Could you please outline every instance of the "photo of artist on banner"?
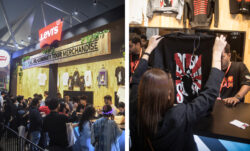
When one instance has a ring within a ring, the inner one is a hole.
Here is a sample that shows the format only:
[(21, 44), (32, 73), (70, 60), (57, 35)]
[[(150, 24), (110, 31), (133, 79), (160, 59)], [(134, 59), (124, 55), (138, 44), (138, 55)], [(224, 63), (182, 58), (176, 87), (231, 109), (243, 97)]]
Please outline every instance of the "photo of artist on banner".
[(212, 55), (212, 50), (214, 42), (214, 36), (199, 34), (172, 33), (172, 34), (163, 35), (164, 37), (153, 52), (150, 57), (149, 61), (149, 65), (155, 68), (159, 68), (171, 73), (175, 87), (175, 103), (187, 103), (188, 100), (192, 100), (199, 95), (205, 84), (208, 79), (208, 76), (211, 69)]
[(63, 21), (64, 20), (60, 19), (43, 28), (39, 30), (39, 34), (40, 48), (42, 48), (47, 45), (51, 45), (54, 41), (61, 41), (62, 29), (63, 25)]

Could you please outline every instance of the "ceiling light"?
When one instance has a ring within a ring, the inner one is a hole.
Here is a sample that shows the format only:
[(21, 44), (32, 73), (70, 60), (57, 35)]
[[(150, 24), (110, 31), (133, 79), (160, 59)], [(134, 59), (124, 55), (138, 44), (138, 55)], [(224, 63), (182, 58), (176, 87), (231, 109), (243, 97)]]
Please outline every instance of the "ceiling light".
[(97, 4), (97, 0), (93, 0), (93, 5), (96, 6)]
[(24, 44), (24, 42), (25, 41), (21, 40), (21, 44)]
[(28, 40), (31, 40), (31, 36), (28, 36)]
[(76, 11), (74, 11), (74, 15), (76, 15), (77, 17), (78, 13), (77, 11)]

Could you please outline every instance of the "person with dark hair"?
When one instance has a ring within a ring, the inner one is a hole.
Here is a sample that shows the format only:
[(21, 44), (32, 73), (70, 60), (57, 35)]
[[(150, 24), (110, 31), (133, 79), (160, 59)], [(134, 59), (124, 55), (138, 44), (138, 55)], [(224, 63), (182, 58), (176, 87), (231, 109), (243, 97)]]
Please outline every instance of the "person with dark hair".
[(80, 97), (80, 103), (79, 101), (80, 105), (83, 105), (85, 108), (87, 105), (87, 96), (84, 95)]
[(107, 95), (104, 97), (104, 101), (105, 105), (110, 105), (112, 108), (112, 113), (115, 117), (117, 114), (117, 109), (115, 105), (113, 105), (112, 101), (112, 97), (110, 95)]
[(36, 93), (34, 95), (33, 93), (33, 98), (35, 98), (39, 95)]
[[(30, 125), (29, 129), (31, 140), (34, 144), (38, 145), (41, 135), (42, 125), (42, 118), (38, 109), (40, 105), (39, 99), (38, 98), (34, 98), (31, 103), (30, 109), (29, 111), (29, 115)], [(37, 150), (37, 148), (33, 146), (32, 146), (31, 150)]]
[(246, 66), (243, 62), (231, 62), (231, 53), (230, 46), (231, 45), (227, 44), (222, 54), (222, 58), (221, 62), (222, 66), (222, 70), (225, 72), (225, 76), (221, 84), (219, 100), (222, 100), (225, 104), (234, 105), (235, 105), (240, 102), (244, 102), (244, 97), (250, 90), (250, 76), (249, 71)]
[(69, 107), (70, 110), (69, 111), (71, 114), (73, 110), (73, 105), (69, 95), (67, 93), (64, 97), (65, 103), (67, 103)]
[(120, 150), (119, 143), (118, 139), (122, 132), (118, 126), (113, 119), (114, 119), (114, 115), (112, 113), (112, 107), (109, 105), (104, 105), (103, 108), (103, 117), (94, 122), (93, 127), (91, 130), (91, 142), (94, 147), (95, 147), (95, 151), (118, 151)]
[(134, 72), (138, 65), (143, 52), (141, 43), (141, 39), (140, 36), (133, 33), (134, 34), (130, 34), (129, 45), (129, 52), (130, 58), (129, 62), (130, 64), (129, 68), (130, 68), (129, 72), (130, 78), (134, 73)]
[(21, 107), (21, 109), (25, 109), (27, 106), (26, 102), (25, 104), (24, 96), (20, 96), (20, 95), (17, 97), (18, 105), (19, 110)]
[(49, 101), (49, 105), (48, 106), (51, 112), (50, 113), (50, 114), (45, 117), (43, 126), (43, 130), (48, 133), (50, 139), (49, 141), (49, 145), (48, 149), (51, 151), (69, 151), (72, 149), (68, 148), (68, 144), (67, 133), (66, 124), (68, 121), (68, 120), (67, 116), (60, 114), (58, 114), (60, 107), (59, 101), (57, 98), (53, 98)]
[(82, 115), (79, 124), (79, 131), (80, 135), (75, 144), (73, 147), (73, 150), (76, 151), (85, 151), (94, 150), (94, 148), (91, 144), (91, 124), (92, 126), (91, 120), (94, 119), (95, 113), (96, 112), (94, 107), (90, 106), (87, 106)]
[(61, 92), (60, 94), (58, 91), (57, 96), (58, 99), (62, 99), (62, 97)]
[(60, 102), (60, 105), (59, 114), (62, 114), (66, 116), (70, 116), (68, 115), (69, 111), (69, 107), (68, 104), (64, 103), (65, 102)]
[(187, 150), (194, 151), (198, 150), (192, 132), (192, 125), (200, 118), (208, 113), (210, 108), (212, 107), (219, 93), (219, 86), (225, 73), (221, 72), (221, 55), (227, 43), (224, 36), (218, 37), (216, 39), (213, 48), (213, 53), (212, 68), (207, 82), (204, 88), (196, 98), (188, 103), (184, 103), (174, 106), (174, 95), (175, 93), (173, 81), (171, 74), (159, 69), (153, 68), (148, 70), (148, 60), (151, 53), (161, 40), (160, 36), (153, 36), (149, 41), (149, 45), (144, 54), (136, 71), (132, 79), (131, 86), (132, 89), (130, 95), (130, 132), (132, 144), (131, 150), (152, 150), (163, 151), (167, 150), (176, 151)]
[(118, 115), (122, 115), (125, 116), (125, 103), (123, 102), (119, 102), (118, 107), (119, 111)]

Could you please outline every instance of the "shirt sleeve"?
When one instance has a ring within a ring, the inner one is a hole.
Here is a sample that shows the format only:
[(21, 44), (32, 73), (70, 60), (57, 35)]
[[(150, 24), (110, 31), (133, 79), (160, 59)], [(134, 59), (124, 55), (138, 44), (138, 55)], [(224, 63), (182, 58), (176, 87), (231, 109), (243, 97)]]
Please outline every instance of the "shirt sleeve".
[(212, 107), (219, 93), (220, 85), (224, 76), (224, 72), (215, 68), (212, 68), (210, 74), (209, 78), (203, 90), (199, 95), (199, 96), (195, 98), (192, 102), (193, 103), (187, 103), (186, 108), (187, 119), (189, 123), (195, 122), (197, 119), (203, 116), (207, 113), (208, 109)]
[(240, 66), (240, 84), (241, 86), (246, 85), (250, 86), (250, 79), (249, 81), (250, 76), (249, 71), (245, 64), (243, 62)]

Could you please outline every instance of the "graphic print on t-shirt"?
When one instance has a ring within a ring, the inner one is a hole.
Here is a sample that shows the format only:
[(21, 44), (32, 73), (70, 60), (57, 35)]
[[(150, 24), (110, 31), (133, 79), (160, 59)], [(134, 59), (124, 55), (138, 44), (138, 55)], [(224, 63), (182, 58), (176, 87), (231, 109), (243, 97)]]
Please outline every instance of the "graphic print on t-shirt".
[(195, 16), (199, 15), (203, 15), (202, 14), (204, 15), (207, 14), (207, 10), (208, 0), (194, 0), (194, 14)]
[(175, 53), (174, 56), (174, 57), (176, 64), (176, 80), (175, 78), (177, 96), (176, 97), (177, 103), (183, 103), (184, 100), (192, 100), (198, 93), (201, 88), (202, 78), (202, 72), (201, 61), (202, 56), (200, 54), (200, 56), (188, 54)]
[(161, 8), (166, 7), (171, 7), (173, 2), (173, 0), (160, 0), (160, 6)]

